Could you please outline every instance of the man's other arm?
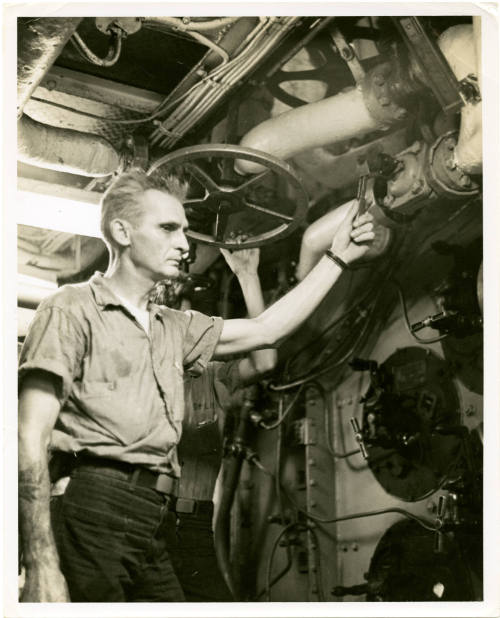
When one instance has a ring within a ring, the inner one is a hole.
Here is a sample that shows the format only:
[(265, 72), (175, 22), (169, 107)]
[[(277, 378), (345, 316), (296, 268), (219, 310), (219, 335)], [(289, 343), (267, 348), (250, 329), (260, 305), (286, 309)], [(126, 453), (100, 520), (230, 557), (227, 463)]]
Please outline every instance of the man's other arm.
[[(258, 271), (260, 252), (258, 248), (230, 252), (221, 248), (221, 252), (229, 266), (238, 279), (243, 295), (249, 318), (254, 318), (258, 316), (265, 310), (265, 306)], [(257, 377), (273, 370), (277, 362), (277, 351), (272, 348), (254, 350), (246, 357), (240, 360), (238, 366), (238, 372), (243, 383), (249, 382)]]
[[(293, 289), (257, 317), (250, 319), (225, 320), (220, 339), (215, 351), (215, 356), (242, 352), (269, 347), (274, 347), (307, 319), (324, 298), (341, 274), (343, 269), (325, 255), (305, 278)], [(368, 249), (375, 235), (373, 229), (373, 217), (367, 213), (354, 220), (357, 210), (357, 202), (354, 200), (332, 242), (331, 251), (349, 264), (362, 257)]]
[(24, 563), (26, 571), (25, 583), (21, 597), (21, 602), (66, 602), (70, 600), (65, 580), (59, 568), (59, 559), (51, 527), (50, 516), (50, 482), (48, 464), (48, 451), (51, 433), (60, 410), (60, 404), (56, 394), (55, 379), (48, 373), (41, 371), (34, 371), (27, 374), (23, 381), (19, 399), (19, 480), (19, 517)]

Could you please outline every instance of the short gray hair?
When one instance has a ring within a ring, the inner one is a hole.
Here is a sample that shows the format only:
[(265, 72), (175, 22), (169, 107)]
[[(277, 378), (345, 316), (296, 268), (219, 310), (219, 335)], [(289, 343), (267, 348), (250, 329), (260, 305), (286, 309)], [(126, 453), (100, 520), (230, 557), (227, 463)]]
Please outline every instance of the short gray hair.
[(185, 201), (187, 192), (187, 183), (182, 177), (182, 172), (163, 175), (157, 172), (148, 176), (145, 171), (139, 168), (134, 168), (121, 175), (108, 187), (101, 200), (101, 234), (108, 245), (115, 246), (110, 230), (110, 222), (117, 218), (122, 218), (135, 225), (145, 213), (140, 200), (146, 191), (153, 189), (161, 191), (178, 199), (181, 203)]

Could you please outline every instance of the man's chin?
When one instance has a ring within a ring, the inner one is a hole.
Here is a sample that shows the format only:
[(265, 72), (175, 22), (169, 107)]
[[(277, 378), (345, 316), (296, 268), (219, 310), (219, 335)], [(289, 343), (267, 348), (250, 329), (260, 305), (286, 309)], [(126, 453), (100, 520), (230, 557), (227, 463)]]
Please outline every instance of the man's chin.
[(163, 271), (162, 273), (159, 273), (159, 280), (164, 279), (177, 280), (181, 274), (179, 267), (172, 265), (168, 265)]

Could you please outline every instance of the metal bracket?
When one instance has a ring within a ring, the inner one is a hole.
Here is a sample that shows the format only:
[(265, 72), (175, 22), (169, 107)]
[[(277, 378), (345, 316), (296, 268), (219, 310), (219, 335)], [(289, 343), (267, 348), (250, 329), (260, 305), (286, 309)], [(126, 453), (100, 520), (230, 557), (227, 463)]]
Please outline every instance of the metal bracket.
[(463, 106), (464, 101), (460, 91), (460, 86), (446, 59), (435, 41), (430, 38), (423, 27), (421, 21), (418, 17), (407, 16), (403, 17), (394, 17), (393, 19), (404, 40), (406, 45), (416, 61), (426, 80), (443, 110), (448, 115), (454, 114)]
[(338, 28), (334, 28), (330, 33), (334, 43), (340, 55), (347, 64), (353, 76), (356, 83), (361, 83), (365, 76), (365, 72), (352, 46), (346, 40)]

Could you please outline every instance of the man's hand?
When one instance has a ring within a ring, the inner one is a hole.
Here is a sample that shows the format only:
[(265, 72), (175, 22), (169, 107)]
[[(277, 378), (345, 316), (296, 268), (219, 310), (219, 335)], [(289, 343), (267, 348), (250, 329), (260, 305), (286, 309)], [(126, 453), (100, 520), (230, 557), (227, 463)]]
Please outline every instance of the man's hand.
[(371, 244), (375, 237), (373, 218), (372, 214), (366, 213), (355, 219), (358, 208), (357, 200), (353, 200), (352, 204), (347, 211), (346, 215), (335, 235), (331, 247), (331, 251), (337, 255), (347, 263), (350, 264), (363, 257), (370, 248)]
[(221, 248), (220, 251), (234, 274), (237, 276), (246, 275), (256, 275), (259, 263), (260, 251), (258, 248), (236, 250), (232, 252)]
[(65, 579), (57, 565), (50, 561), (47, 563), (43, 563), (30, 566), (26, 569), (25, 578), (25, 584), (22, 591), (20, 599), (21, 602), (70, 602), (69, 593)]

